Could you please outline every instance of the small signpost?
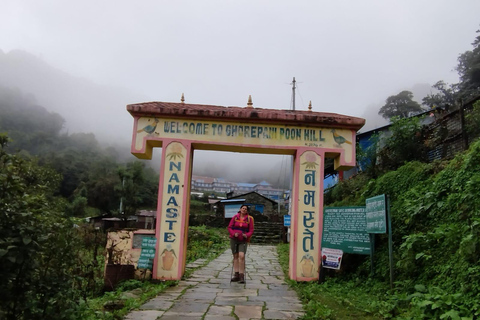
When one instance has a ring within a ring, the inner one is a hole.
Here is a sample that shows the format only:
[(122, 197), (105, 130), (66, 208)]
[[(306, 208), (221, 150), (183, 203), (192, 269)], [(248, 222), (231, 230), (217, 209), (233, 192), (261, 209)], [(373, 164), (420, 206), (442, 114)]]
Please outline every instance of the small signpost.
[(343, 252), (342, 250), (326, 248), (322, 248), (322, 266), (323, 268), (327, 268), (339, 270), (340, 269), (341, 261), (343, 256)]
[(290, 227), (291, 225), (291, 216), (289, 215), (285, 215), (283, 216), (284, 220), (284, 227)]
[(372, 274), (374, 273), (373, 252), (374, 254), (374, 234), (383, 234), (388, 232), (389, 261), (390, 267), (390, 284), (393, 289), (393, 246), (392, 235), (391, 218), (389, 208), (388, 198), (385, 194), (366, 199), (366, 216), (367, 232), (369, 233), (372, 240), (371, 260)]
[(366, 229), (368, 233), (383, 234), (387, 232), (386, 227), (386, 202), (385, 195), (380, 195), (370, 198), (366, 199)]
[(142, 248), (140, 256), (138, 261), (137, 268), (140, 269), (148, 269), (152, 270), (153, 268), (153, 259), (155, 258), (156, 248), (156, 241), (157, 241), (155, 237), (144, 237), (142, 240)]

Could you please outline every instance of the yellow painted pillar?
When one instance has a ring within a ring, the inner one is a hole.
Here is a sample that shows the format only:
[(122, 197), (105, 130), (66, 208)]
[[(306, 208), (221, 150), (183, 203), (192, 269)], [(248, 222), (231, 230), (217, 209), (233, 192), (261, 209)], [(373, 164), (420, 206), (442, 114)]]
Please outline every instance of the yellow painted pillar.
[(180, 280), (185, 270), (186, 248), (187, 244), (190, 191), (191, 168), (193, 153), (190, 143), (165, 140), (163, 146), (158, 198), (156, 234), (157, 242), (156, 256), (154, 262), (153, 276), (155, 279), (174, 280)]
[(318, 149), (310, 150), (303, 148), (299, 148), (296, 153), (294, 164), (294, 180), (292, 194), (292, 216), (290, 250), (289, 275), (291, 279), (298, 281), (310, 281), (318, 279), (318, 273), (322, 234), (323, 212), (323, 198), (324, 154)]

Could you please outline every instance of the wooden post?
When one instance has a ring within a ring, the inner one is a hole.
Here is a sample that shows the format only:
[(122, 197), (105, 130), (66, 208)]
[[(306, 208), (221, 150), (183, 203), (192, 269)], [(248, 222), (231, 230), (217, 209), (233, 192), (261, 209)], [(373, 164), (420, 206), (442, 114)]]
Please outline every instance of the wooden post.
[(388, 240), (389, 254), (390, 274), (390, 284), (392, 290), (393, 288), (394, 275), (393, 272), (393, 248), (392, 231), (392, 227), (390, 209), (390, 204), (389, 197), (387, 194), (386, 201), (386, 209), (388, 228)]

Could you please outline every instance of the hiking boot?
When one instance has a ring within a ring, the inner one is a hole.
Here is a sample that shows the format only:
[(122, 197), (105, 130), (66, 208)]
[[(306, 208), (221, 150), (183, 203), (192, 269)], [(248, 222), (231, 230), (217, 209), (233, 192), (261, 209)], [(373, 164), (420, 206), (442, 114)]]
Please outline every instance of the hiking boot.
[(239, 276), (239, 283), (243, 283), (241, 284), (245, 283), (244, 273), (240, 273)]
[(231, 282), (238, 282), (240, 280), (240, 276), (239, 272), (235, 272), (234, 276), (232, 277)]

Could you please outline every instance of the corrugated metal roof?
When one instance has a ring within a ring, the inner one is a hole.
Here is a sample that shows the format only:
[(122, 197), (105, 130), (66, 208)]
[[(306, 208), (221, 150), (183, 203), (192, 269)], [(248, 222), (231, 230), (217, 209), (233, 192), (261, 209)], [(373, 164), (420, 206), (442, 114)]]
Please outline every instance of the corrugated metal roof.
[(223, 199), (225, 200), (221, 200), (219, 201), (223, 203), (232, 202), (232, 203), (239, 202), (245, 202), (246, 199)]

